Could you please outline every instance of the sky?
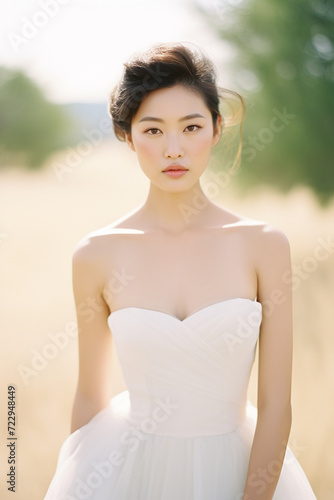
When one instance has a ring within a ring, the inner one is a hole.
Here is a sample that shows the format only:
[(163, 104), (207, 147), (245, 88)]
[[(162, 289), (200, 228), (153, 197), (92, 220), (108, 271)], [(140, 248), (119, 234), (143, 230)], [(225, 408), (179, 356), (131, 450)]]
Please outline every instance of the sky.
[[(78, 101), (102, 101), (108, 98), (111, 88), (117, 81), (122, 71), (123, 62), (134, 53), (147, 48), (154, 43), (169, 41), (190, 41), (201, 47), (220, 69), (230, 56), (228, 46), (218, 39), (215, 32), (204, 17), (195, 10), (195, 0), (14, 0), (1, 0), (0, 14), (3, 21), (0, 28), (1, 45), (0, 52), (0, 65), (21, 68), (42, 87), (47, 97), (52, 101), (62, 103)], [(221, 3), (228, 0), (201, 0), (208, 8), (219, 16)], [(221, 85), (227, 86), (227, 75), (218, 70)]]

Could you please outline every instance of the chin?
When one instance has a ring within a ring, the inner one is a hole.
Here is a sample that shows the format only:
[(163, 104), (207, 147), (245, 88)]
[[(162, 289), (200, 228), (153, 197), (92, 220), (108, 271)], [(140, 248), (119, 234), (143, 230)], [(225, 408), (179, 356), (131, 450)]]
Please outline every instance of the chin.
[(155, 184), (160, 190), (165, 192), (172, 193), (179, 193), (186, 192), (192, 189), (198, 184), (199, 178), (186, 179), (184, 178), (180, 178), (176, 179), (167, 179), (167, 181), (163, 183), (161, 182)]

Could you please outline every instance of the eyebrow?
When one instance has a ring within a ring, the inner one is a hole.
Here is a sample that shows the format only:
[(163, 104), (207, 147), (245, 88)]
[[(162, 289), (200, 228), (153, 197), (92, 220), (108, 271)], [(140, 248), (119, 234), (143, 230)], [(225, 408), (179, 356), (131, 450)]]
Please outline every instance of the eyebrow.
[[(179, 119), (179, 123), (180, 122), (195, 118), (205, 118), (204, 116), (198, 113), (194, 113), (185, 116)], [(163, 123), (164, 121), (163, 119), (156, 117), (150, 116), (146, 116), (139, 120), (139, 123), (145, 121), (151, 121)]]

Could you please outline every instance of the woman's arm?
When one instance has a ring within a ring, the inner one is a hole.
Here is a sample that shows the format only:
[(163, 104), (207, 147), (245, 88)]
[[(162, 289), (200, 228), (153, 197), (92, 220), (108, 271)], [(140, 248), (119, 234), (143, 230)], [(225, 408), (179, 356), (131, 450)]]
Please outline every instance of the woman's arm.
[(110, 311), (102, 295), (103, 285), (103, 273), (101, 261), (98, 257), (97, 244), (92, 240), (87, 240), (78, 246), (73, 255), (73, 287), (77, 316), (78, 326), (79, 372), (77, 388), (72, 412), (71, 433), (88, 422), (93, 416), (109, 404), (111, 393), (111, 378), (110, 374), (112, 339), (107, 320)]
[(280, 474), (291, 426), (291, 386), (292, 364), (292, 296), (290, 284), (284, 283), (284, 274), (291, 269), (289, 242), (282, 232), (266, 226), (257, 240), (257, 254), (258, 298), (264, 308), (259, 341), (258, 407), (258, 419), (250, 457), (246, 483), (242, 500), (272, 500)]

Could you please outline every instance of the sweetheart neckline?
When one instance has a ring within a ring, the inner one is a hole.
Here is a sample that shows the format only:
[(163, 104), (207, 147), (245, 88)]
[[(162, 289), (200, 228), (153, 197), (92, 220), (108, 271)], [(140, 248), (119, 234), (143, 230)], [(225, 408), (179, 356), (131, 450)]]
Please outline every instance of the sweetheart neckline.
[(210, 304), (199, 309), (191, 313), (187, 316), (185, 318), (181, 319), (174, 315), (167, 312), (142, 307), (134, 306), (129, 306), (112, 311), (108, 317), (108, 321), (112, 315), (114, 315), (119, 312), (133, 309), (143, 311), (147, 311), (151, 313), (155, 313), (160, 314), (171, 317), (173, 319), (181, 323), (185, 322), (192, 317), (210, 308), (227, 303), (233, 301), (239, 300), (243, 301), (247, 301), (257, 305), (262, 306), (256, 299), (252, 300), (253, 299), (238, 297), (234, 297), (236, 298), (227, 299)]

